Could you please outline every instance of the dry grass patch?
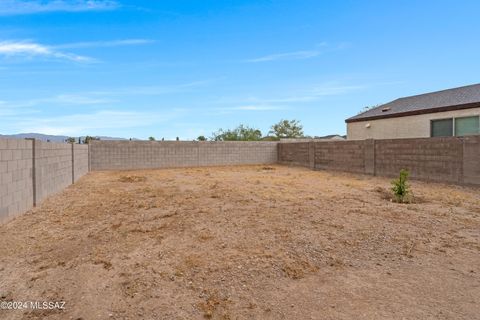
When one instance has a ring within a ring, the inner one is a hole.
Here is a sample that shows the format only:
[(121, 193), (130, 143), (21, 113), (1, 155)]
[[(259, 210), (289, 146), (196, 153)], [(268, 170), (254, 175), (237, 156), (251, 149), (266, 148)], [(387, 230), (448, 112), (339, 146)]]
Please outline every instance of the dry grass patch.
[(145, 176), (127, 175), (125, 176), (121, 176), (119, 179), (120, 182), (131, 183), (145, 182), (146, 181), (146, 177)]

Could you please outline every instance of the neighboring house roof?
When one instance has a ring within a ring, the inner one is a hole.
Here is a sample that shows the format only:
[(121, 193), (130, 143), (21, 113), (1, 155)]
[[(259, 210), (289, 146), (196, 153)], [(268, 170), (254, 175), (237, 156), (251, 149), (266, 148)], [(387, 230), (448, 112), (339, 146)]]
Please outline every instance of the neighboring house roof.
[(341, 136), (337, 134), (333, 134), (335, 135), (318, 136), (315, 136), (314, 139), (329, 140), (345, 140), (346, 138), (346, 136)]
[(347, 123), (351, 122), (364, 121), (378, 119), (404, 116), (438, 112), (480, 107), (480, 83), (472, 85), (444, 90), (435, 92), (400, 98), (388, 103), (379, 106), (357, 115), (346, 120)]
[(319, 136), (312, 137), (294, 138), (280, 138), (280, 142), (309, 142), (321, 140), (346, 140), (346, 135), (342, 136), (341, 136), (337, 134), (333, 134), (335, 135)]

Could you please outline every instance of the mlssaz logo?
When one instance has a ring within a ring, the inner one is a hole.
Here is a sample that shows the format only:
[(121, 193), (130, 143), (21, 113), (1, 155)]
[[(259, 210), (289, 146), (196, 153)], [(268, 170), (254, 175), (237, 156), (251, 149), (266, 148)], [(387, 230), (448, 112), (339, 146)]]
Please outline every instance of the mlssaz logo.
[(65, 308), (65, 303), (64, 301), (56, 302), (38, 301), (37, 301), (29, 303), (31, 304), (30, 309), (45, 310), (50, 310), (57, 309), (64, 310)]

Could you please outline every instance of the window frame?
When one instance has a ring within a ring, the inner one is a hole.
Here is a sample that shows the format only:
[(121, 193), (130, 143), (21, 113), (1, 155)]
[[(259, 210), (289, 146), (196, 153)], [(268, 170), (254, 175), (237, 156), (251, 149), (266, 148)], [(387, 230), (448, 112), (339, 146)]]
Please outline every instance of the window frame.
[[(452, 135), (448, 136), (435, 136), (438, 137), (464, 137), (456, 135), (456, 119), (468, 118), (472, 118), (476, 117), (479, 118), (479, 124), (480, 122), (480, 115), (476, 114), (477, 115), (469, 115), (454, 117), (455, 116), (450, 117), (431, 119), (430, 120), (430, 138), (434, 137), (433, 134), (433, 122), (435, 121), (448, 120), (452, 119)], [(480, 134), (480, 128), (479, 126), (479, 130), (478, 134)]]
[[(454, 117), (453, 120), (454, 118), (453, 126), (453, 130), (454, 136), (458, 137), (462, 137), (467, 136), (469, 135), (457, 135), (456, 120), (458, 119), (473, 118), (477, 118), (479, 123), (479, 125), (478, 130), (476, 134), (480, 134), (480, 115), (469, 115), (471, 116), (466, 116)], [(473, 135), (475, 135), (474, 133)]]
[[(454, 137), (455, 131), (455, 118), (453, 117), (444, 117), (446, 118), (430, 119), (430, 136), (431, 138), (444, 137)], [(441, 121), (444, 120), (451, 120), (452, 122), (452, 131), (450, 136), (433, 136), (433, 122), (436, 121)]]

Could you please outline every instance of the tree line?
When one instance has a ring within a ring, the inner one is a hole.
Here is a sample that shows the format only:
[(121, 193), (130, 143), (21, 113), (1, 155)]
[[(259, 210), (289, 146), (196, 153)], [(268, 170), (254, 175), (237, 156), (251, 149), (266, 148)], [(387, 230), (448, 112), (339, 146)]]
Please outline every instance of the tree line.
[(303, 127), (299, 120), (282, 120), (271, 126), (270, 130), (267, 135), (263, 135), (260, 129), (251, 127), (241, 124), (237, 127), (233, 129), (220, 129), (212, 134), (210, 139), (202, 135), (197, 138), (198, 141), (205, 141), (209, 140), (214, 141), (277, 141), (283, 138), (300, 138), (304, 137)]
[[(281, 120), (272, 126), (266, 135), (263, 135), (260, 129), (251, 127), (241, 124), (235, 128), (231, 129), (220, 129), (212, 134), (212, 136), (208, 138), (203, 135), (198, 136), (196, 141), (273, 141), (277, 141), (283, 138), (300, 138), (304, 137), (303, 127), (299, 120)], [(84, 139), (78, 138), (78, 143), (83, 143), (87, 144), (93, 140), (100, 140), (100, 138), (91, 136), (86, 136)], [(75, 138), (68, 138), (65, 142), (72, 143), (77, 142)], [(155, 137), (151, 136), (147, 140), (156, 141)], [(180, 141), (179, 136), (175, 140)]]

